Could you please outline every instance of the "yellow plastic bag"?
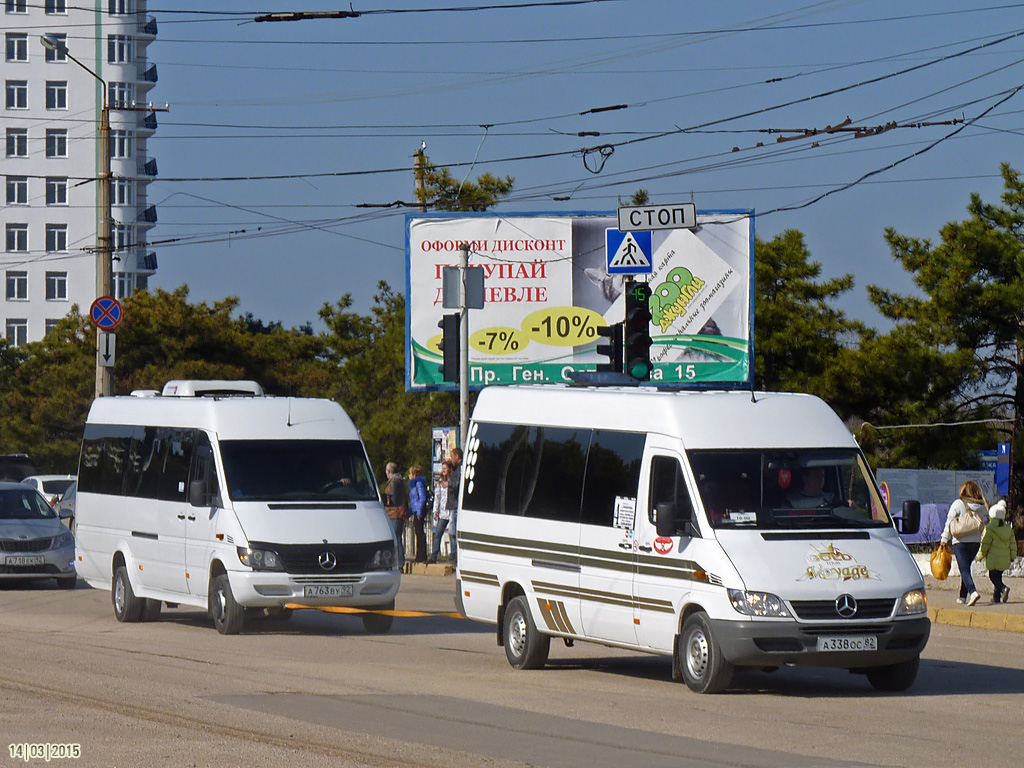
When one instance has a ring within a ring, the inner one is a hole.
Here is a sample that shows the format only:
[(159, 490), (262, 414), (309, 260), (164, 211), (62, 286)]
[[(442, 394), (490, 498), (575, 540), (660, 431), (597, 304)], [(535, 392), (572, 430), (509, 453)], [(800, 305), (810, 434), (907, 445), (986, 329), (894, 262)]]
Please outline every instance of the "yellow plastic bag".
[(937, 579), (942, 581), (948, 577), (951, 567), (952, 554), (947, 547), (940, 545), (932, 554), (930, 560), (930, 566), (932, 575)]

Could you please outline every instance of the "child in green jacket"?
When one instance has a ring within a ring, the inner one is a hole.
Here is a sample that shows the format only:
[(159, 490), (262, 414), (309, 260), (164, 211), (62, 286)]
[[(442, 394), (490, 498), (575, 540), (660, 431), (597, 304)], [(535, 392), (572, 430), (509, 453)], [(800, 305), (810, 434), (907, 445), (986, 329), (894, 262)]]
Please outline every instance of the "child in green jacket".
[(1006, 501), (999, 501), (989, 509), (990, 521), (984, 528), (977, 560), (984, 561), (994, 588), (992, 603), (1007, 602), (1010, 589), (1003, 582), (1003, 571), (1008, 568), (1017, 555), (1017, 546), (1013, 526), (1005, 522), (1006, 512)]

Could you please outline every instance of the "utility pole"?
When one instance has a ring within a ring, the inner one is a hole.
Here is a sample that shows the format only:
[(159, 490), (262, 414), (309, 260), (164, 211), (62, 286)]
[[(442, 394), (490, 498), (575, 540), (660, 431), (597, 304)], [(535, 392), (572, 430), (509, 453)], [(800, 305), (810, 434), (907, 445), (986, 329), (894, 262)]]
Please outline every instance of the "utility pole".
[[(107, 100), (107, 83), (99, 75), (73, 56), (63, 41), (52, 35), (44, 35), (39, 38), (44, 47), (61, 53), (90, 74), (100, 83), (102, 94), (102, 105), (98, 132), (99, 148), (99, 159), (97, 197), (97, 225), (96, 272), (97, 298), (110, 297), (112, 284), (112, 218), (110, 188), (111, 177), (109, 108)], [(113, 369), (102, 365), (102, 343), (104, 332), (97, 328), (96, 335), (96, 358), (95, 397), (111, 396), (113, 387)]]
[(414, 172), (415, 176), (415, 187), (417, 198), (420, 204), (419, 209), (420, 212), (426, 212), (427, 210), (425, 195), (425, 171), (427, 159), (425, 153), (426, 144), (424, 140), (419, 148), (414, 152), (415, 162)]

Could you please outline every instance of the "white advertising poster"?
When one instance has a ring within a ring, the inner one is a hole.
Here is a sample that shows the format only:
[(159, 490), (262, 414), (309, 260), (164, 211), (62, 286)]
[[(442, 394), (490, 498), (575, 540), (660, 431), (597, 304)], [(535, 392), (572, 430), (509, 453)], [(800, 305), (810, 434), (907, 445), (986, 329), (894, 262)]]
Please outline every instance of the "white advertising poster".
[[(597, 354), (595, 346), (607, 340), (597, 335), (597, 328), (623, 321), (625, 305), (623, 287), (629, 275), (609, 274), (605, 230), (618, 226), (615, 214), (510, 214), (414, 214), (407, 217), (407, 386), (411, 389), (455, 388), (441, 380), (440, 322), (442, 315), (456, 310), (442, 308), (442, 268), (459, 265), (461, 244), (469, 243), (469, 265), (485, 269), (484, 308), (469, 310), (470, 386), (477, 387), (501, 384), (568, 382), (576, 371), (592, 371), (607, 358)], [(747, 385), (752, 375), (752, 304), (753, 214), (748, 211), (699, 213), (696, 228), (652, 232), (652, 272), (635, 278), (651, 285), (652, 384), (704, 385)]]

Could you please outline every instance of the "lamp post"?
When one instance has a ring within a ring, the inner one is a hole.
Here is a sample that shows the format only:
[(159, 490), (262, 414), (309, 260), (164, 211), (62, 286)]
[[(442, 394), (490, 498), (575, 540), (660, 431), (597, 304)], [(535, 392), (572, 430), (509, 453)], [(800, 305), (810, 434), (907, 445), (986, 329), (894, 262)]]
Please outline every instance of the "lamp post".
[[(99, 160), (97, 196), (97, 230), (96, 261), (97, 277), (96, 284), (97, 298), (111, 295), (112, 281), (112, 220), (110, 186), (111, 175), (110, 164), (110, 137), (109, 110), (107, 100), (107, 84), (102, 78), (71, 55), (63, 41), (52, 35), (43, 35), (39, 39), (45, 48), (60, 52), (98, 80), (102, 89), (102, 105), (98, 130), (99, 150)], [(103, 332), (97, 328), (95, 397), (111, 396), (113, 387), (113, 376), (111, 368), (102, 365), (101, 348)]]

